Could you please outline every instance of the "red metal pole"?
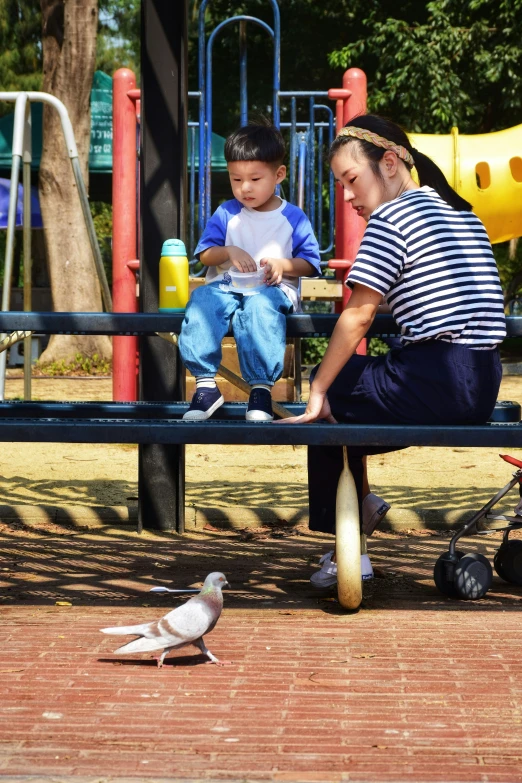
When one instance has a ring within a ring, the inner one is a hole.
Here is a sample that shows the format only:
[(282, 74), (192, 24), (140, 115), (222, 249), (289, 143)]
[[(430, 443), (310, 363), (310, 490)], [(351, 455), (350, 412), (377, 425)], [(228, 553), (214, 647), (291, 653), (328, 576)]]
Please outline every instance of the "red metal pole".
[[(137, 258), (136, 154), (136, 112), (134, 100), (129, 96), (129, 92), (137, 87), (134, 72), (122, 67), (113, 76), (113, 183), (112, 190), (113, 214), (113, 312), (138, 312), (136, 292), (136, 276), (129, 263)], [(113, 336), (113, 400), (118, 401), (133, 401), (137, 400), (138, 362), (138, 338), (131, 336)]]
[[(343, 188), (337, 183), (336, 188), (336, 240), (335, 245), (336, 259), (330, 262), (329, 267), (336, 269), (336, 278), (343, 281), (342, 303), (336, 303), (336, 311), (341, 312), (345, 308), (350, 296), (350, 290), (344, 284), (357, 253), (366, 224), (344, 199)], [(366, 114), (367, 86), (366, 75), (361, 69), (351, 68), (344, 73), (342, 89), (329, 89), (329, 97), (336, 100), (336, 132), (356, 115)], [(362, 340), (356, 352), (363, 354), (366, 352), (366, 340)]]

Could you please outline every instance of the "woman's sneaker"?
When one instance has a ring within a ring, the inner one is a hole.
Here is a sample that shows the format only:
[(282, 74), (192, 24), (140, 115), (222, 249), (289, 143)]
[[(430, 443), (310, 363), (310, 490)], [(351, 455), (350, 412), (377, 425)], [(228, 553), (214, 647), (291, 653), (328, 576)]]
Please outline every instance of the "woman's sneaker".
[[(332, 550), (324, 555), (319, 562), (323, 567), (309, 578), (314, 587), (321, 589), (331, 587), (337, 583), (337, 564), (331, 559), (334, 553)], [(363, 554), (361, 557), (361, 577), (363, 581), (372, 579), (374, 576), (373, 569), (368, 554)]]
[(335, 551), (332, 550), (321, 557), (318, 563), (322, 566), (320, 570), (310, 576), (310, 582), (317, 588), (326, 588), (335, 585), (337, 582), (337, 565), (331, 559)]
[(362, 506), (362, 532), (367, 536), (371, 536), (375, 529), (382, 521), (390, 509), (390, 505), (381, 498), (371, 492), (363, 499)]
[(196, 389), (189, 408), (187, 412), (182, 416), (184, 420), (200, 421), (208, 419), (224, 402), (224, 398), (221, 394), (217, 386), (213, 388), (204, 388)]
[(270, 392), (268, 389), (260, 388), (253, 388), (250, 394), (248, 408), (246, 414), (246, 421), (272, 421), (274, 417), (272, 409), (272, 401)]

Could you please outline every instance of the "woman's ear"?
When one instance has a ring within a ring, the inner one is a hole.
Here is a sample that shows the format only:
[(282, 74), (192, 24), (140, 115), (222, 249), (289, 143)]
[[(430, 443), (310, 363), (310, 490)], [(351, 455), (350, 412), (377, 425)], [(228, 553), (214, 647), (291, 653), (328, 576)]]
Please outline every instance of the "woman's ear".
[(396, 174), (398, 166), (398, 159), (397, 154), (390, 150), (386, 150), (380, 162), (381, 169), (384, 176), (392, 177)]

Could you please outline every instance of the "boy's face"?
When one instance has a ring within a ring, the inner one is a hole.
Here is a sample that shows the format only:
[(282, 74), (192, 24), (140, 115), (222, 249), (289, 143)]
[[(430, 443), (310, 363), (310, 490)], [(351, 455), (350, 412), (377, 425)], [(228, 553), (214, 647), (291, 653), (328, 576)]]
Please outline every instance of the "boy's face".
[(283, 181), (286, 175), (286, 167), (282, 165), (278, 166), (260, 161), (234, 161), (227, 164), (232, 189), (234, 197), (244, 205), (250, 208), (259, 210), (275, 208), (279, 203), (274, 196), (275, 187)]

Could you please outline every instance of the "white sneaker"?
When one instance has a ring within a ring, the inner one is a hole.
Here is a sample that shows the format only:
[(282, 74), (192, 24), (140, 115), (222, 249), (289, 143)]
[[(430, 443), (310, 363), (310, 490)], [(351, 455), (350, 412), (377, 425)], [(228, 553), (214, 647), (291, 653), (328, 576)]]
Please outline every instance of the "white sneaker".
[(317, 588), (326, 588), (335, 585), (337, 582), (337, 565), (331, 559), (335, 551), (332, 550), (321, 557), (318, 564), (322, 565), (321, 569), (315, 573), (310, 578), (310, 582)]
[[(337, 583), (337, 564), (331, 559), (334, 553), (333, 549), (321, 557), (319, 564), (322, 565), (321, 569), (315, 573), (309, 578), (314, 587), (322, 589), (333, 586)], [(361, 577), (363, 581), (369, 580), (374, 577), (373, 569), (368, 554), (363, 554), (361, 557)]]
[(363, 500), (362, 505), (362, 532), (367, 536), (371, 536), (376, 528), (384, 518), (390, 509), (390, 505), (381, 498), (373, 493), (369, 493)]
[(368, 554), (362, 554), (361, 557), (361, 575), (363, 581), (370, 580), (374, 578), (374, 574), (372, 565), (370, 560)]

